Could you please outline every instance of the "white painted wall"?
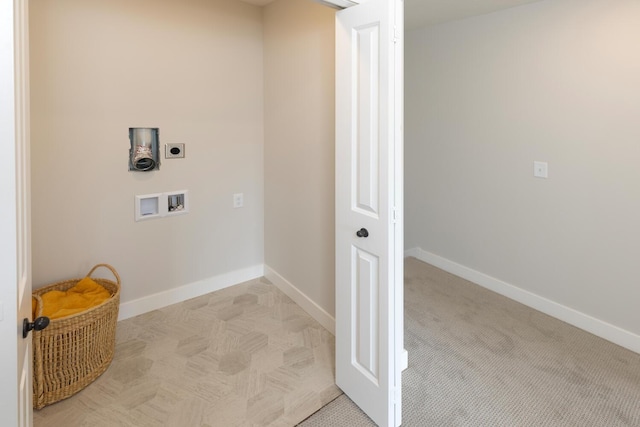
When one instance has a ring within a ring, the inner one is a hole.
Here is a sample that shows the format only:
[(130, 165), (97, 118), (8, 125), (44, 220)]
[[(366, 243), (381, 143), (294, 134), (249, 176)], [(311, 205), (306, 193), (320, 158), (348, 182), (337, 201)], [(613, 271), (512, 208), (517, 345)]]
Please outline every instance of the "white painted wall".
[[(549, 0), (477, 17), (407, 33), (406, 50), (406, 248), (418, 248), (501, 281), (633, 334), (640, 334), (638, 261), (640, 254), (640, 76), (640, 2), (633, 0)], [(549, 162), (548, 180), (533, 177), (533, 160)]]
[[(31, 1), (32, 142), (33, 200), (33, 273), (35, 287), (63, 279), (83, 276), (95, 263), (106, 262), (116, 266), (123, 279), (122, 299), (124, 303), (215, 277), (246, 269), (263, 263), (263, 89), (262, 9), (234, 0), (109, 0), (89, 2), (82, 0)], [(128, 171), (128, 127), (160, 127), (160, 143), (179, 142), (187, 144), (185, 160), (162, 160), (161, 170), (142, 174)], [(134, 223), (134, 195), (189, 189), (190, 214)], [(245, 208), (233, 209), (232, 194), (244, 192)]]
[(334, 127), (335, 104), (334, 87), (334, 10), (307, 0), (278, 0), (264, 8), (265, 90), (265, 180), (265, 263), (267, 267), (267, 276), (300, 297), (297, 301), (317, 318), (327, 319), (335, 315), (334, 304)]

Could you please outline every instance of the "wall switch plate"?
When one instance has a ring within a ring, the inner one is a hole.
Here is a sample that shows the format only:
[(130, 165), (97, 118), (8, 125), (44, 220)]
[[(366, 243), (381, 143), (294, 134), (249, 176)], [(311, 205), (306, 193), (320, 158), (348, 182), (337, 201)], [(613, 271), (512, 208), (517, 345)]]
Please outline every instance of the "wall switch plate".
[(172, 143), (165, 145), (165, 159), (178, 158), (185, 158), (185, 143)]
[(240, 208), (244, 206), (243, 195), (243, 193), (237, 193), (233, 195), (233, 207), (236, 208)]
[(534, 177), (544, 178), (548, 178), (548, 162), (534, 161)]

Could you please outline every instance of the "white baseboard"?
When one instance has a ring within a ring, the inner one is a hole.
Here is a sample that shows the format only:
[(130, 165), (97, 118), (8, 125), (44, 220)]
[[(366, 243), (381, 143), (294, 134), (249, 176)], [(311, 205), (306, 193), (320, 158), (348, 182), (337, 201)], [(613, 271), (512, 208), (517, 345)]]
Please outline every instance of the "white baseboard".
[(405, 259), (407, 257), (413, 257), (418, 259), (422, 259), (420, 257), (421, 252), (426, 252), (421, 249), (417, 248), (413, 248), (405, 250), (404, 255)]
[(535, 294), (452, 261), (419, 248), (413, 248), (405, 251), (405, 256), (413, 257), (500, 294), (586, 331), (635, 352), (640, 354), (640, 335), (631, 332), (593, 317), (589, 315)]
[(264, 276), (264, 265), (258, 265), (230, 272), (161, 292), (131, 301), (120, 304), (118, 320), (122, 320), (136, 316), (153, 310), (158, 309), (228, 287)]
[(335, 336), (335, 318), (328, 313), (305, 294), (273, 269), (265, 265), (264, 271), (264, 276), (297, 304), (332, 334)]

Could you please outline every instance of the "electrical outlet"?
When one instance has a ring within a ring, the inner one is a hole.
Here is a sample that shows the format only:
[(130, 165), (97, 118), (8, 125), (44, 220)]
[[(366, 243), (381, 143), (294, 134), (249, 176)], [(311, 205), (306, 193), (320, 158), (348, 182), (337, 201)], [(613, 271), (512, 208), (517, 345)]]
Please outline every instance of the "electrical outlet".
[(233, 204), (234, 208), (240, 208), (244, 206), (243, 193), (237, 193), (233, 195)]
[(535, 177), (544, 178), (548, 178), (548, 162), (534, 161), (534, 175)]
[(176, 158), (185, 158), (185, 152), (184, 143), (174, 143), (170, 144), (165, 144), (165, 159)]

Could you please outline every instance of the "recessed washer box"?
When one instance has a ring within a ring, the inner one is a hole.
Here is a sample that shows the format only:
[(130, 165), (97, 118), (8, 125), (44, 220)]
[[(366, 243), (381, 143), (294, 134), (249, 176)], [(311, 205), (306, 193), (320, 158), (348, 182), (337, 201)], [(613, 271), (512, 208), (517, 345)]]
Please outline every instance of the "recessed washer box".
[(185, 214), (189, 212), (189, 199), (187, 190), (141, 195), (135, 195), (135, 221), (141, 221), (149, 219)]
[(167, 202), (167, 216), (184, 214), (189, 212), (189, 205), (188, 192), (189, 191), (185, 190), (180, 191), (165, 193)]
[(139, 195), (135, 196), (135, 220), (138, 221), (161, 217), (162, 216), (162, 208), (160, 200), (163, 198), (161, 193), (157, 193), (155, 194)]
[(172, 143), (165, 145), (165, 159), (178, 158), (185, 158), (185, 143)]

